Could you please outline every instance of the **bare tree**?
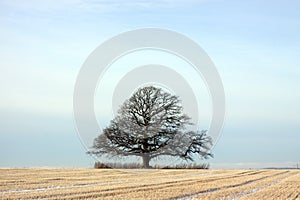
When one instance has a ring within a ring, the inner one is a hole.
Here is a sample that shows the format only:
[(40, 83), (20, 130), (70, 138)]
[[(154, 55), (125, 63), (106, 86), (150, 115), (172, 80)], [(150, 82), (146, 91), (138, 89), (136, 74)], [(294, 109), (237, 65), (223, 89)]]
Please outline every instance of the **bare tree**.
[(194, 132), (196, 131), (186, 131), (186, 126), (191, 125), (189, 117), (182, 112), (183, 108), (178, 97), (163, 91), (162, 89), (151, 86), (140, 88), (137, 92), (133, 94), (131, 98), (125, 101), (118, 112), (118, 115), (113, 119), (108, 127), (104, 129), (102, 134), (95, 138), (92, 148), (88, 153), (98, 156), (108, 155), (113, 156), (141, 156), (144, 168), (150, 168), (149, 163), (151, 159), (161, 156), (167, 156), (178, 157), (187, 160), (194, 161), (193, 153), (203, 158), (207, 158), (212, 156), (210, 150), (212, 143), (211, 137), (207, 136), (206, 131)]

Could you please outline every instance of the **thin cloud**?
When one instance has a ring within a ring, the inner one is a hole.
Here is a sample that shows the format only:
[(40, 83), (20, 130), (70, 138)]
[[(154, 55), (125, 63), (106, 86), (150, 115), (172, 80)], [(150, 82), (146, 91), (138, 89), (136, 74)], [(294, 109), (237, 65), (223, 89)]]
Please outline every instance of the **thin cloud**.
[(90, 0), (86, 1), (80, 0), (62, 0), (58, 3), (50, 0), (41, 1), (37, 0), (24, 1), (12, 0), (3, 0), (0, 4), (7, 7), (28, 10), (28, 9), (32, 10), (41, 11), (52, 11), (69, 9), (81, 11), (110, 11), (123, 10), (137, 8), (145, 9), (149, 8), (172, 7), (177, 7), (188, 6), (196, 4), (205, 2), (205, 0), (200, 1), (192, 0), (158, 0), (150, 1), (146, 0), (118, 1), (114, 0), (110, 1), (96, 1)]

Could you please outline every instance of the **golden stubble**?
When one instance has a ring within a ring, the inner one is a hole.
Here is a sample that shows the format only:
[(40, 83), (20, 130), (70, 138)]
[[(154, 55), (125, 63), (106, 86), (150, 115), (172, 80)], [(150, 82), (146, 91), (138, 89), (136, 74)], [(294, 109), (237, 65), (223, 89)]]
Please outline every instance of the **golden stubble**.
[(277, 199), (299, 199), (300, 177), (300, 170), (197, 170), (193, 169), (181, 170), (164, 169), (142, 170), (93, 169), (71, 169), (33, 168), (31, 169), (0, 169), (0, 198), (3, 199), (272, 199), (273, 197)]

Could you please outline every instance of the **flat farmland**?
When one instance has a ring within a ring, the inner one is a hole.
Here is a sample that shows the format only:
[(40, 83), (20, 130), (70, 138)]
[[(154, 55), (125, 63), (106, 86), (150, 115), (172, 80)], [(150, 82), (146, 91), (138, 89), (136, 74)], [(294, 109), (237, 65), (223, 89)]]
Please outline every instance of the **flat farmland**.
[(300, 199), (300, 170), (197, 170), (193, 169), (185, 170), (161, 169), (145, 170), (127, 170), (105, 169), (58, 169), (39, 168), (35, 169), (0, 169), (0, 199), (244, 199)]

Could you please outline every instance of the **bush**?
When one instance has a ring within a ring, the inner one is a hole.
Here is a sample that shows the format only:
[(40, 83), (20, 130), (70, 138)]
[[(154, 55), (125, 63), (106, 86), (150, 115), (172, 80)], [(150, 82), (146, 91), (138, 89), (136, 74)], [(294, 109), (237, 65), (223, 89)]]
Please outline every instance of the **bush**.
[[(137, 163), (108, 163), (96, 162), (95, 161), (94, 168), (99, 169), (109, 169), (113, 168), (116, 169), (139, 169), (143, 168), (141, 164)], [(184, 164), (180, 164), (163, 167), (158, 165), (151, 167), (153, 169), (209, 169), (209, 163), (198, 164), (192, 163), (193, 164), (182, 163)]]
[(168, 166), (162, 168), (164, 169), (209, 169), (209, 165), (208, 163), (204, 163), (202, 164), (178, 164), (174, 166)]
[(103, 163), (99, 162), (95, 162), (94, 167), (94, 168), (99, 169), (103, 169), (112, 168), (107, 165)]

